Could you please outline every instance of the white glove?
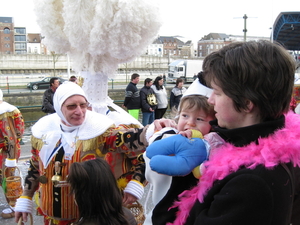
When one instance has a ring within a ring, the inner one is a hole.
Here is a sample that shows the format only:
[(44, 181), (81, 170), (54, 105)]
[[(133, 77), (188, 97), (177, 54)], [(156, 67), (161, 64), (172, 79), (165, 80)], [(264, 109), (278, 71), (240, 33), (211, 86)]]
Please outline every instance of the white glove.
[(127, 185), (124, 190), (124, 192), (131, 194), (138, 198), (139, 201), (142, 197), (144, 193), (144, 189), (143, 185), (139, 182), (137, 181), (131, 180)]
[(32, 213), (33, 211), (33, 201), (25, 197), (22, 197), (21, 195), (21, 197), (17, 199), (16, 205), (14, 209), (17, 212), (21, 212)]

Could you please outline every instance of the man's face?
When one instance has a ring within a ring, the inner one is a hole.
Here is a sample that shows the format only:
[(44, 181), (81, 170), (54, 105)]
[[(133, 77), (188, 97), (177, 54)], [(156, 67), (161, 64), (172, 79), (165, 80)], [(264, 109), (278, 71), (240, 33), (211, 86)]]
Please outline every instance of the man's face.
[(60, 80), (54, 80), (54, 82), (51, 87), (56, 90), (60, 84), (59, 81)]
[(68, 123), (74, 126), (78, 126), (82, 124), (84, 121), (87, 108), (88, 104), (86, 100), (83, 96), (79, 95), (75, 95), (70, 97), (62, 104), (61, 109), (61, 110), (64, 116)]
[(133, 82), (131, 83), (138, 84), (140, 80), (140, 77), (136, 77), (136, 78), (131, 81)]

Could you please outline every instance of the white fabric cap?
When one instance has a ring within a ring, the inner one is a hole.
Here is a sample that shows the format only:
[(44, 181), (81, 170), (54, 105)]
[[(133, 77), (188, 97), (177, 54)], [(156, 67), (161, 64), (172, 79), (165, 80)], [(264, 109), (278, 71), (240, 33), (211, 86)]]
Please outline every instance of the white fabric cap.
[(3, 101), (3, 93), (1, 89), (0, 90), (0, 101)]
[(199, 82), (199, 79), (196, 79), (189, 87), (185, 93), (184, 92), (183, 97), (189, 95), (202, 95), (207, 97), (208, 98), (210, 97), (212, 93), (212, 89), (205, 86)]
[(71, 126), (67, 121), (64, 116), (61, 110), (61, 107), (63, 103), (64, 103), (66, 99), (74, 95), (80, 95), (87, 99), (87, 98), (82, 88), (78, 85), (72, 82), (67, 82), (69, 83), (65, 83), (61, 84), (56, 90), (53, 99), (54, 108), (59, 117), (66, 123)]

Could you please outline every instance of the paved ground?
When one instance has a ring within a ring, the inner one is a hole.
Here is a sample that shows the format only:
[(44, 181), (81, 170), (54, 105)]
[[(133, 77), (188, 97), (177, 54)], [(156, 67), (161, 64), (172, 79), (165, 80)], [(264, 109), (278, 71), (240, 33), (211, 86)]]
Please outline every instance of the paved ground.
[[(25, 131), (25, 135), (23, 138), (24, 145), (21, 145), (22, 150), (20, 159), (18, 163), (18, 166), (20, 169), (22, 177), (26, 176), (28, 166), (29, 164), (28, 159), (29, 161), (31, 147), (30, 140), (30, 133), (29, 131)], [(145, 203), (147, 204), (146, 210), (146, 214), (149, 211), (152, 206), (151, 197), (151, 193), (148, 197), (149, 199), (146, 203), (146, 199), (149, 191), (149, 187), (145, 187), (145, 193), (143, 199), (141, 199), (140, 203), (144, 205)], [(0, 212), (1, 214), (2, 210), (8, 207), (2, 188), (0, 186)], [(14, 223), (14, 218), (8, 219), (3, 219), (0, 215), (0, 224), (3, 225), (16, 225), (15, 221)], [(33, 215), (34, 224), (37, 225), (42, 225), (43, 223), (43, 217), (39, 216)]]

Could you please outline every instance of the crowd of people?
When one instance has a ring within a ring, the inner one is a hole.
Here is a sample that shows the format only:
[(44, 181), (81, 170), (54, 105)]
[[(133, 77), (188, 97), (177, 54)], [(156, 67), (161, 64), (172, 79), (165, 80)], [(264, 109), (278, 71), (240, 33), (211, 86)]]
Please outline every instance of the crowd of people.
[[(153, 188), (153, 208), (146, 218), (145, 224), (164, 225), (198, 224), (215, 225), (222, 224), (300, 225), (300, 217), (300, 116), (290, 109), (294, 85), (295, 61), (280, 44), (262, 41), (234, 42), (208, 55), (204, 60), (202, 70), (188, 89), (184, 89), (182, 80), (178, 79), (170, 95), (170, 103), (168, 100), (163, 77), (159, 76), (153, 81), (149, 78), (145, 79), (143, 88), (138, 91), (139, 75), (134, 73), (126, 90), (124, 105), (134, 118), (142, 110), (144, 128), (125, 123), (117, 123), (110, 117), (90, 110), (86, 95), (80, 86), (73, 82), (68, 82), (58, 86), (53, 95), (53, 107), (55, 111), (41, 118), (32, 128), (32, 155), (27, 175), (24, 181), (24, 191), (14, 207), (16, 223), (21, 219), (26, 222), (28, 214), (33, 212), (33, 199), (36, 199), (38, 207), (37, 212), (44, 217), (45, 225), (56, 224), (60, 225), (77, 224), (137, 224), (127, 206), (143, 198), (145, 185), (150, 184)], [(20, 150), (18, 141), (22, 135), (24, 122), (20, 113), (13, 107), (9, 107), (12, 111), (3, 111), (6, 116), (1, 116), (2, 171), (5, 158), (17, 160)], [(12, 139), (5, 134), (12, 129), (4, 125), (13, 111), (18, 127)], [(175, 119), (163, 119), (169, 104), (176, 113)], [(120, 157), (121, 161), (113, 160)]]
[(150, 124), (156, 119), (160, 119), (164, 117), (169, 105), (170, 110), (176, 114), (177, 109), (181, 98), (187, 89), (183, 86), (185, 81), (181, 78), (177, 78), (175, 87), (171, 91), (169, 99), (168, 94), (165, 86), (166, 80), (166, 76), (157, 76), (154, 81), (150, 78), (146, 78), (144, 81), (144, 85), (139, 91), (136, 85), (140, 82), (140, 78), (139, 74), (134, 73), (131, 77), (131, 81), (128, 85), (125, 92), (125, 99), (123, 105), (127, 110), (129, 114), (133, 116), (137, 121), (139, 118), (139, 111), (141, 108), (142, 114), (142, 122), (143, 126)]

